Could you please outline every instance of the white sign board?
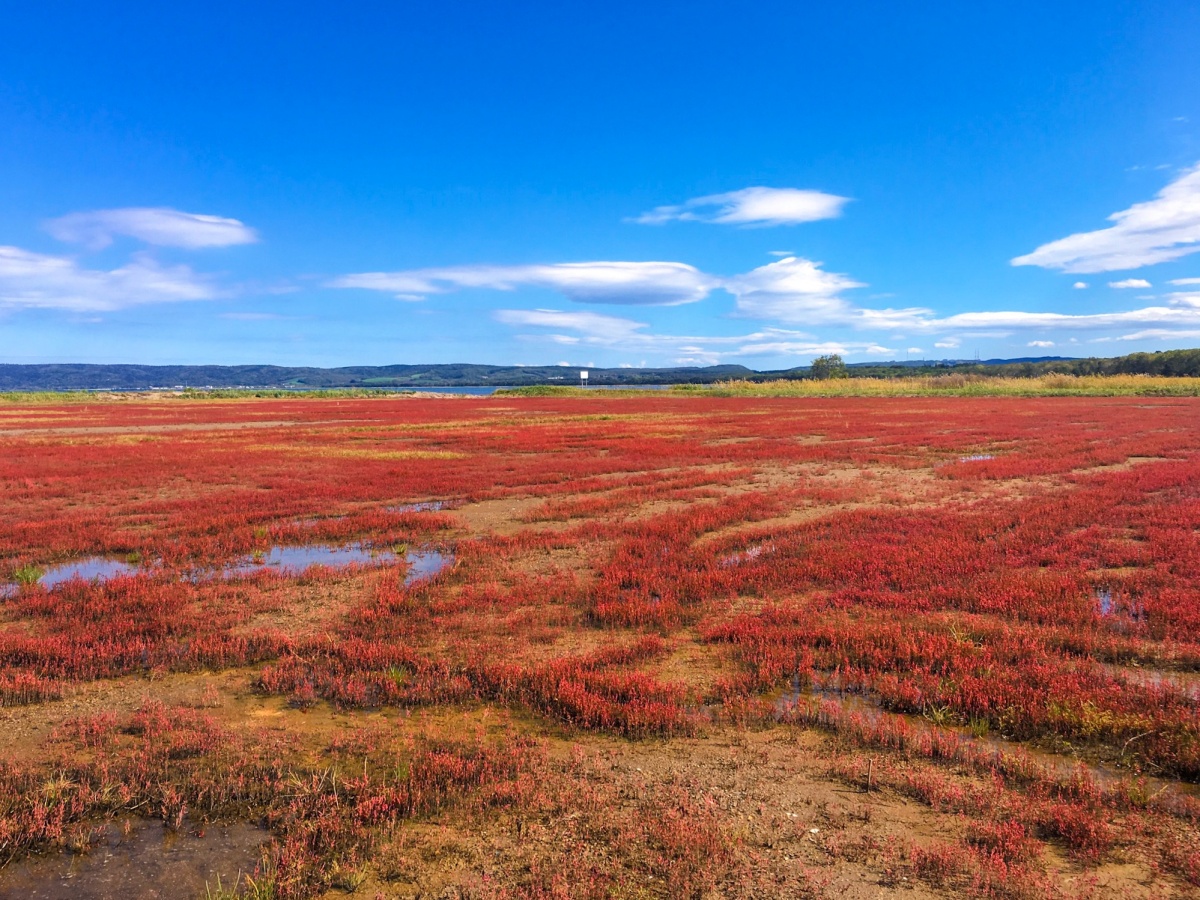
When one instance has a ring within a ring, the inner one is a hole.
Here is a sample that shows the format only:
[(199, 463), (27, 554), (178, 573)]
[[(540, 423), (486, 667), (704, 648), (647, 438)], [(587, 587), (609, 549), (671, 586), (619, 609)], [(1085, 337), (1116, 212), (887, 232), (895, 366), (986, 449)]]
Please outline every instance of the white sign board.
[(580, 379), (584, 381), (588, 380), (589, 374), (587, 370), (581, 370), (580, 375)]

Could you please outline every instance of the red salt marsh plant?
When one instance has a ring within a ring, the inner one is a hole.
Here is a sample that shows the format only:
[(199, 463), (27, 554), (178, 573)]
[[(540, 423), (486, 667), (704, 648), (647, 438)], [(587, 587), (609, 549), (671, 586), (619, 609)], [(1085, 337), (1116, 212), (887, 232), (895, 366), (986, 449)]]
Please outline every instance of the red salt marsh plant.
[[(982, 894), (1035, 871), (1040, 842), (1058, 842), (1088, 867), (1122, 849), (1107, 820), (1122, 810), (1168, 870), (1195, 881), (1195, 847), (1157, 832), (1193, 814), (1181, 799), (1139, 802), (1137, 775), (1200, 781), (1200, 405), (1187, 399), (729, 399), (669, 397), (501, 399), (151, 403), (43, 410), (55, 422), (120, 429), (120, 433), (36, 432), (0, 438), (0, 662), (0, 704), (36, 710), (97, 680), (252, 668), (257, 689), (310, 711), (326, 700), (342, 710), (506, 707), (532, 732), (661, 741), (741, 724), (761, 728), (822, 727), (856, 747), (967, 766), (976, 778), (1002, 780), (998, 793), (965, 789), (944, 773), (884, 771), (889, 788), (972, 822), (960, 843), (896, 856), (914, 875), (967, 890), (970, 865), (990, 874), (974, 888)], [(11, 822), (46, 822), (44, 837), (13, 852), (51, 846), (88, 821), (143, 802), (162, 819), (255, 812), (275, 829), (279, 883), (298, 897), (321, 887), (320, 860), (361, 868), (378, 848), (371, 831), (452, 803), (542, 804), (523, 795), (527, 761), (464, 746), (398, 751), (410, 775), (377, 780), (397, 760), (368, 755), (369, 785), (339, 774), (336, 788), (301, 764), (297, 806), (254, 791), (253, 778), (284, 791), (284, 776), (221, 728), (149, 707), (132, 720), (79, 726), (79, 752), (103, 754), (108, 775), (75, 758), (68, 787), (25, 768)], [(277, 547), (315, 545), (452, 550), (455, 566), (411, 585), (399, 560), (340, 570), (197, 577)], [(684, 852), (694, 843), (712, 857), (728, 838), (695, 806), (654, 834), (651, 812), (625, 837), (669, 847), (655, 876), (694, 893), (713, 878)], [(1024, 742), (1120, 767), (1113, 786), (1052, 777), (1027, 761), (976, 754), (979, 736)], [(23, 574), (93, 555), (140, 562), (135, 574), (45, 588)], [(613, 885), (595, 859), (530, 876), (524, 887), (551, 896), (576, 875), (602, 893)], [(853, 697), (879, 712), (856, 723), (808, 697)], [(328, 812), (330, 796), (362, 799), (361, 817)], [(1025, 813), (1006, 826), (986, 813), (996, 799)], [(796, 709), (779, 713), (779, 692), (795, 693)]]
[(380, 827), (423, 816), (463, 803), (506, 806), (519, 802), (535, 785), (527, 776), (542, 765), (541, 749), (519, 736), (473, 742), (383, 740), (377, 748), (356, 757), (352, 772), (304, 764), (294, 748), (276, 738), (227, 731), (206, 715), (150, 703), (124, 721), (111, 717), (75, 722), (58, 734), (59, 757), (52, 766), (6, 767), (0, 774), (0, 843), (4, 861), (24, 853), (68, 846), (105, 819), (131, 815), (152, 816), (174, 829), (183, 823), (250, 819), (262, 821), (275, 837), (266, 859), (275, 897), (306, 897), (332, 886), (332, 874), (360, 864), (379, 837)]

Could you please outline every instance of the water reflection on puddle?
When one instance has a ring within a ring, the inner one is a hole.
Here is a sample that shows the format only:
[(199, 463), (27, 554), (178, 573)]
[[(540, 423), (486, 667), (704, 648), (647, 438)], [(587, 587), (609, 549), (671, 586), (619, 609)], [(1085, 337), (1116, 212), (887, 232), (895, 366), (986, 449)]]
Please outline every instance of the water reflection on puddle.
[[(1138, 600), (1119, 596), (1110, 588), (1105, 587), (1094, 590), (1094, 596), (1099, 614), (1103, 617), (1109, 617), (1134, 623), (1146, 622), (1148, 617), (1142, 603)], [(1117, 624), (1123, 625), (1124, 621)]]
[(432, 550), (424, 551), (409, 551), (405, 557), (410, 566), (404, 580), (405, 586), (431, 578), (451, 564), (453, 560), (452, 555)]
[[(81, 579), (85, 581), (105, 581), (116, 576), (136, 574), (139, 570), (136, 566), (119, 560), (103, 557), (89, 557), (81, 559), (50, 566), (36, 579), (37, 583), (48, 590), (73, 579)], [(17, 596), (21, 586), (13, 583), (0, 584), (0, 600)]]
[(743, 551), (726, 556), (719, 560), (720, 565), (726, 567), (736, 566), (756, 559), (765, 552), (773, 552), (775, 548), (773, 544), (766, 544), (753, 546)]
[(268, 551), (225, 566), (221, 571), (222, 577), (233, 577), (265, 569), (275, 570), (285, 574), (298, 574), (313, 566), (319, 565), (334, 568), (341, 568), (358, 564), (376, 564), (394, 562), (397, 557), (391, 551), (366, 548), (361, 545), (336, 546), (324, 545), (273, 547)]
[(117, 576), (134, 574), (138, 571), (137, 567), (118, 560), (101, 557), (90, 557), (49, 567), (37, 581), (48, 590), (75, 577), (87, 581), (98, 580), (103, 581)]
[(440, 511), (444, 509), (446, 505), (444, 501), (424, 501), (386, 507), (387, 511), (397, 513), (415, 512), (436, 511)]
[[(222, 578), (236, 577), (266, 570), (296, 576), (313, 566), (323, 566), (336, 569), (356, 565), (379, 565), (396, 563), (401, 557), (391, 550), (375, 549), (356, 544), (344, 546), (318, 545), (283, 547), (273, 547), (267, 552), (226, 566), (219, 572)], [(406, 550), (402, 559), (410, 566), (405, 577), (406, 586), (432, 577), (452, 563), (452, 555), (433, 550)]]
[(215, 889), (219, 877), (224, 888), (231, 888), (241, 876), (254, 873), (261, 860), (261, 849), (270, 837), (264, 830), (244, 822), (224, 827), (207, 825), (202, 836), (184, 833), (176, 834), (165, 829), (160, 822), (134, 821), (128, 834), (114, 823), (103, 827), (88, 854), (61, 853), (22, 861), (0, 870), (0, 899), (5, 900), (113, 900), (204, 897), (206, 885)]
[[(196, 570), (183, 576), (195, 581), (213, 577), (234, 578), (265, 571), (272, 571), (287, 575), (298, 575), (314, 566), (342, 569), (354, 565), (383, 565), (394, 564), (402, 559), (409, 567), (405, 579), (406, 586), (432, 577), (453, 563), (453, 554), (431, 549), (405, 549), (402, 556), (394, 550), (373, 548), (360, 544), (341, 546), (325, 545), (277, 546), (263, 553), (241, 559), (215, 570)], [(37, 581), (48, 590), (75, 578), (91, 581), (104, 581), (117, 576), (149, 571), (114, 559), (92, 557), (50, 567)], [(15, 597), (21, 588), (15, 584), (0, 584), (0, 599)]]

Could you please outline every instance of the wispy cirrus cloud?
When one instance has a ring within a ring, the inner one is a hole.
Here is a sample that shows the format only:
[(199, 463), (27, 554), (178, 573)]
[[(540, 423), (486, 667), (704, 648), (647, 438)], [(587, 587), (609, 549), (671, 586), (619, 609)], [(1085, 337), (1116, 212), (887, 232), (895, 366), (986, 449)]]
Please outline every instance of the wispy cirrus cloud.
[(131, 237), (152, 245), (193, 249), (254, 243), (259, 240), (257, 232), (237, 219), (186, 212), (165, 207), (131, 207), (114, 209), (76, 212), (45, 222), (45, 230), (60, 241), (82, 244), (90, 249), (101, 249), (110, 245), (116, 236)]
[(687, 264), (675, 262), (596, 261), (588, 262), (506, 266), (478, 265), (351, 274), (328, 281), (328, 286), (339, 288), (358, 288), (389, 292), (404, 300), (418, 299), (427, 294), (439, 294), (461, 289), (478, 288), (509, 291), (522, 287), (554, 289), (576, 302), (627, 305), (679, 305), (702, 300), (719, 284), (718, 280)]
[(839, 217), (848, 198), (817, 191), (791, 188), (773, 188), (757, 186), (735, 191), (698, 197), (677, 205), (660, 206), (629, 220), (639, 224), (663, 224), (674, 221), (690, 221), (742, 226), (776, 226), (797, 224)]
[(77, 311), (109, 311), (136, 305), (209, 299), (218, 296), (219, 292), (208, 278), (183, 265), (162, 266), (146, 254), (136, 254), (127, 264), (111, 270), (86, 268), (70, 257), (41, 254), (10, 246), (0, 246), (0, 308), (17, 309), (59, 309)]
[(1152, 287), (1151, 283), (1145, 279), (1133, 278), (1118, 281), (1108, 282), (1108, 287), (1115, 289), (1148, 289)]
[(1179, 258), (1200, 251), (1200, 165), (1197, 165), (1163, 188), (1153, 200), (1134, 205), (1107, 217), (1116, 224), (1104, 229), (1076, 234), (1042, 245), (1028, 254), (1014, 258), (1011, 262), (1015, 266), (1032, 265), (1075, 273), (1090, 273), (1134, 269)]

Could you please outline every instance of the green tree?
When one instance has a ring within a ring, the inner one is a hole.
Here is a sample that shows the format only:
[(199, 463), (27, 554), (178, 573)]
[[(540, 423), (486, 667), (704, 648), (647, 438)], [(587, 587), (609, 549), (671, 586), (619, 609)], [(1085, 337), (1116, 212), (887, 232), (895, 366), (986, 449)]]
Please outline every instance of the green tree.
[(811, 365), (811, 374), (813, 378), (822, 380), (848, 377), (847, 367), (841, 356), (837, 354), (830, 354), (814, 359)]

